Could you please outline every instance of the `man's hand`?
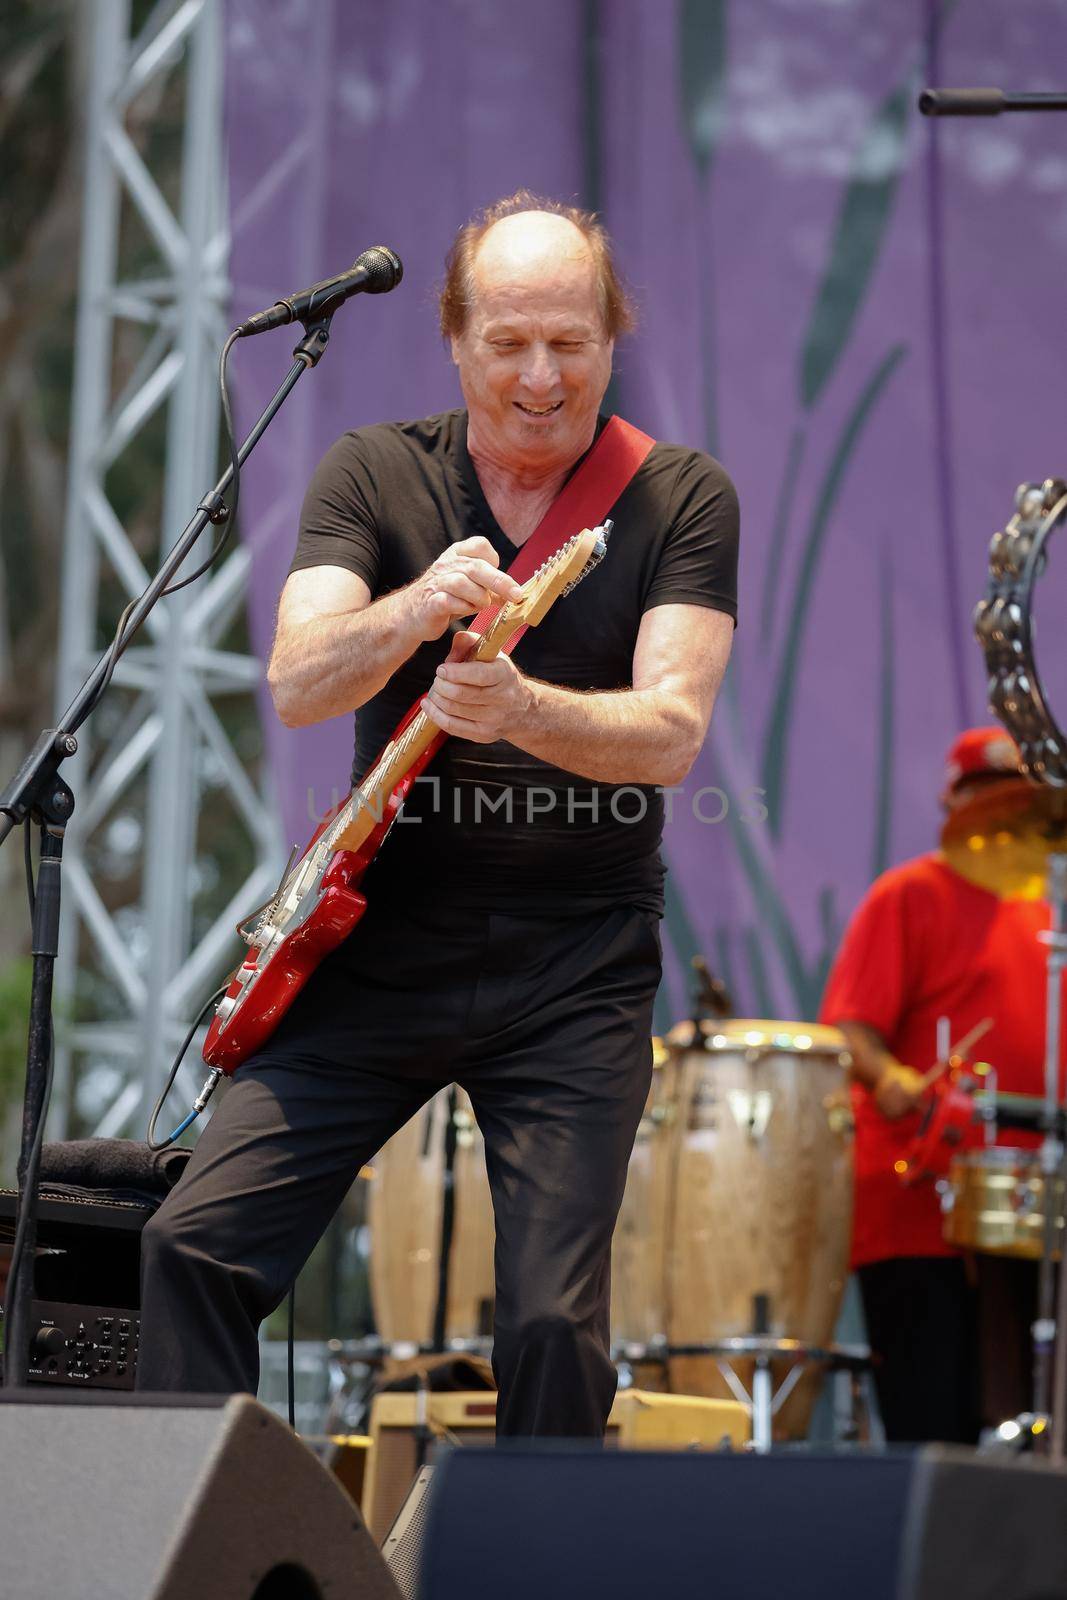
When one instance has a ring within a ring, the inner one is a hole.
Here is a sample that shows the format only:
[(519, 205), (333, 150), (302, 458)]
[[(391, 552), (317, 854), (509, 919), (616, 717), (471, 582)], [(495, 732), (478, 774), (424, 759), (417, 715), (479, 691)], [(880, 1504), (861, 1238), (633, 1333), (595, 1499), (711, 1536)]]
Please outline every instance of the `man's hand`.
[(418, 636), (424, 641), (440, 638), (453, 618), (473, 615), (491, 602), (513, 600), (521, 597), (521, 585), (499, 570), (499, 557), (488, 539), (477, 536), (452, 544), (405, 592)]
[(480, 662), (465, 659), (477, 645), (476, 635), (464, 632), (456, 635), (448, 659), (438, 668), (434, 684), (422, 703), (422, 709), (435, 724), (448, 734), (478, 743), (490, 743), (506, 738), (533, 704), (533, 690), (530, 683), (508, 657), (501, 655), (490, 661)]
[(899, 1119), (918, 1106), (925, 1089), (924, 1077), (913, 1068), (899, 1063), (892, 1063), (884, 1068), (874, 1087), (874, 1097), (879, 1109), (885, 1117), (891, 1120)]

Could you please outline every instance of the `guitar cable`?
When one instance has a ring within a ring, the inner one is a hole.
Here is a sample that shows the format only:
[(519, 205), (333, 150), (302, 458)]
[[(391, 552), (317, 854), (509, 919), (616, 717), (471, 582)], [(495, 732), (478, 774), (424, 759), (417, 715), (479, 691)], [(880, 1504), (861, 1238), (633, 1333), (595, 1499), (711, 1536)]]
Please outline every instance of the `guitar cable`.
[(206, 1107), (215, 1090), (222, 1075), (221, 1069), (212, 1068), (191, 1110), (173, 1131), (161, 1141), (157, 1141), (155, 1135), (157, 1122), (163, 1106), (173, 1086), (184, 1056), (196, 1032), (207, 1013), (218, 1003), (228, 988), (228, 981), (213, 993), (201, 1009), (185, 1037), (173, 1062), (167, 1081), (156, 1102), (149, 1123), (147, 1141), (149, 1147), (154, 1153), (169, 1148), (181, 1136)]

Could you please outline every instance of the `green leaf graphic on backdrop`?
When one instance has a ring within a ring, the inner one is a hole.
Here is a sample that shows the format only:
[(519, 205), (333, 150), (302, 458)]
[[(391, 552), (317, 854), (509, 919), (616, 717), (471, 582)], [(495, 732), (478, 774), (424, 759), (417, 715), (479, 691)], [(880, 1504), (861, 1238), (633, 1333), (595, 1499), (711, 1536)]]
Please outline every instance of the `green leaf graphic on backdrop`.
[[(688, 987), (691, 977), (691, 963), (694, 956), (700, 952), (699, 938), (676, 873), (671, 871), (667, 874), (665, 886), (665, 907), (662, 930), (666, 937), (666, 942), (673, 951), (683, 987), (682, 1004), (684, 1015), (688, 1009)], [(676, 1019), (669, 1015), (670, 1000), (662, 983), (656, 999), (654, 1025), (658, 1033), (665, 1033)]]
[[(907, 83), (889, 93), (875, 111), (854, 157), (824, 275), (814, 301), (804, 339), (798, 377), (801, 406), (810, 410), (816, 403), (846, 347), (865, 296), (868, 291), (892, 211), (896, 188), (904, 163), (906, 125), (913, 93), (911, 77)], [(773, 630), (790, 512), (804, 447), (804, 428), (795, 425), (777, 501), (761, 596), (760, 625), (767, 634)]]
[(774, 1017), (775, 1009), (763, 954), (762, 931), (750, 926), (743, 930), (743, 941), (755, 999), (756, 1015), (762, 1018)]
[(678, 68), (683, 118), (689, 147), (703, 192), (698, 205), (697, 248), (702, 274), (699, 302), (699, 339), (706, 449), (713, 455), (718, 454), (718, 403), (715, 364), (715, 271), (714, 244), (708, 212), (707, 180), (723, 117), (727, 61), (725, 0), (681, 0), (677, 34)]
[(728, 925), (721, 925), (715, 929), (714, 938), (715, 957), (714, 970), (725, 986), (736, 1008), (740, 1002), (743, 1008), (744, 1003), (736, 982), (731, 943), (732, 928)]
[(843, 933), (843, 928), (836, 909), (836, 885), (828, 884), (822, 887), (819, 893), (818, 904), (821, 944), (809, 976), (809, 992), (814, 996), (809, 1015), (816, 1016), (832, 963), (837, 953)]
[[(813, 991), (800, 946), (791, 918), (768, 868), (753, 843), (751, 825), (740, 819), (732, 808), (727, 813), (727, 821), (754, 903), (762, 938), (772, 942), (778, 953), (790, 991), (790, 1003), (795, 1007), (798, 1018), (810, 1015), (818, 1000), (818, 993)], [(751, 946), (745, 953), (751, 955)]]
[(682, 105), (687, 136), (694, 161), (702, 180), (706, 179), (721, 126), (726, 80), (726, 0), (681, 0), (678, 30), (678, 39)]
[(907, 347), (899, 343), (890, 349), (867, 383), (846, 421), (820, 488), (801, 555), (797, 578), (790, 605), (786, 638), (777, 671), (774, 697), (765, 736), (761, 766), (761, 781), (772, 830), (777, 837), (782, 831), (783, 813), (782, 797), (793, 704), (798, 682), (803, 638), (810, 616), (811, 598), (831, 515), (849, 463), (868, 420)]
[(773, 632), (779, 580), (786, 546), (790, 515), (795, 501), (797, 482), (803, 458), (805, 439), (804, 429), (799, 425), (794, 425), (773, 516), (762, 588), (760, 610), (760, 636), (769, 639)]
[(799, 381), (801, 400), (806, 409), (814, 406), (845, 347), (877, 263), (903, 165), (906, 132), (914, 89), (910, 80), (888, 95), (876, 112), (857, 152), (840, 210), (833, 244), (814, 306), (802, 352)]

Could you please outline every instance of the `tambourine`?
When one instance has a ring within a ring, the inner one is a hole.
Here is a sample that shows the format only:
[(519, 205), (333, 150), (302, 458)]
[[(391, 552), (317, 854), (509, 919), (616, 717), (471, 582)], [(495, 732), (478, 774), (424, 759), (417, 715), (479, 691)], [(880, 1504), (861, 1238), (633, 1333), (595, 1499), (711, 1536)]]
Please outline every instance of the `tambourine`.
[(1051, 711), (1037, 670), (1033, 642), (1032, 609), (1034, 586), (1047, 565), (1047, 540), (1067, 516), (1067, 483), (1055, 477), (1041, 484), (1026, 483), (1015, 492), (1016, 512), (1005, 529), (994, 534), (989, 551), (989, 588), (974, 614), (974, 628), (985, 658), (990, 708), (1018, 744), (1023, 771), (1033, 782), (1067, 790), (1067, 742)]

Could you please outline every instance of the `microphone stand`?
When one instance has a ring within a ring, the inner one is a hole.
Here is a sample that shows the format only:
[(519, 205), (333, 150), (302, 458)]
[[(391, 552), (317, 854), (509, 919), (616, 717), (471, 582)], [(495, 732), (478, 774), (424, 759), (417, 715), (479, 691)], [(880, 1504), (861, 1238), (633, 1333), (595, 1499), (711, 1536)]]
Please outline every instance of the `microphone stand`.
[(458, 1141), (456, 1088), (453, 1086), (448, 1090), (442, 1173), (442, 1199), (437, 1286), (432, 1329), (432, 1350), (438, 1355), (446, 1350), (447, 1315), (455, 1222), (455, 1165)]
[[(1063, 1141), (1059, 1060), (1060, 1050), (1062, 973), (1067, 965), (1067, 855), (1060, 846), (1048, 858), (1047, 898), (1051, 908), (1051, 930), (1042, 937), (1048, 948), (1047, 975), (1045, 1085), (1040, 1162), (1044, 1188), (1044, 1221), (1039, 1276), (1037, 1316), (1032, 1326), (1033, 1362), (1033, 1418), (1049, 1425), (1046, 1434), (1047, 1453), (1054, 1464), (1062, 1465), (1067, 1447), (1067, 1272), (1061, 1267), (1057, 1289), (1055, 1255), (1067, 1236), (1067, 1146)], [(1067, 111), (1067, 92), (1011, 94), (995, 88), (942, 89), (926, 88), (919, 94), (918, 109), (925, 116), (994, 116), (1009, 112)], [(1057, 1181), (1063, 1186), (1060, 1204), (1055, 1210)]]
[(994, 116), (1011, 111), (1034, 112), (1067, 110), (1067, 93), (1056, 92), (1011, 94), (994, 88), (954, 89), (926, 88), (919, 94), (918, 107), (922, 114), (928, 116)]
[[(0, 793), (0, 846), (18, 824), (40, 826), (40, 860), (32, 930), (32, 982), (16, 1212), (16, 1242), (5, 1302), (4, 1387), (20, 1387), (27, 1382), (30, 1354), (30, 1318), (38, 1204), (37, 1179), (43, 1128), (48, 1106), (52, 1048), (52, 994), (54, 965), (58, 952), (62, 856), (65, 827), (75, 806), (74, 793), (58, 772), (62, 761), (78, 751), (76, 733), (106, 687), (112, 651), (108, 648), (54, 727), (44, 730), (16, 775)], [(132, 609), (113, 657), (117, 660), (155, 605), (209, 523), (223, 523), (230, 513), (222, 498), (233, 477), (232, 462), (198, 505), (195, 514)], [(300, 377), (318, 362), (328, 345), (331, 314), (306, 324), (290, 370), (237, 452), (239, 464), (247, 459)]]

